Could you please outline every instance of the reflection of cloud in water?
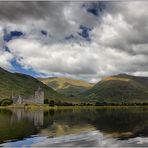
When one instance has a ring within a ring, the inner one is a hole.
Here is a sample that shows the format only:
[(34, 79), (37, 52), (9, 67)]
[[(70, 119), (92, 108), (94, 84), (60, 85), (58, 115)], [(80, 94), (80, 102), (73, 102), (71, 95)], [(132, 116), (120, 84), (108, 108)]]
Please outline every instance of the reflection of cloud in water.
[(119, 140), (115, 138), (110, 138), (106, 136), (104, 136), (101, 132), (97, 131), (93, 131), (89, 132), (85, 132), (78, 134), (74, 134), (63, 136), (58, 137), (54, 138), (48, 138), (42, 141), (35, 144), (32, 144), (32, 146), (41, 146), (39, 147), (48, 146), (74, 146), (72, 147), (79, 146), (92, 146), (109, 147), (117, 147), (138, 146), (147, 146), (148, 142), (148, 138), (136, 137), (138, 138), (132, 138), (128, 140)]
[[(146, 110), (135, 110), (119, 109), (115, 109), (105, 110), (107, 109), (88, 111), (89, 110), (74, 111), (76, 112), (68, 111), (57, 111), (53, 112), (49, 111), (44, 113), (40, 110), (34, 111), (13, 109), (11, 114), (1, 112), (0, 116), (2, 120), (1, 128), (5, 134), (1, 133), (1, 139), (6, 143), (1, 146), (19, 146), (17, 147), (24, 146), (64, 146), (62, 147), (69, 146), (74, 146), (72, 147), (81, 146), (94, 146), (107, 147), (107, 146), (111, 147), (148, 146), (148, 138), (142, 138), (147, 136), (148, 130), (147, 132), (148, 126), (148, 118)], [(15, 139), (20, 141), (7, 141), (5, 140), (10, 140)], [(35, 133), (36, 137), (29, 137)], [(5, 126), (2, 124), (5, 123)], [(22, 138), (23, 140), (19, 139)]]
[(32, 138), (27, 138), (23, 140), (12, 142), (5, 143), (0, 145), (0, 146), (7, 147), (23, 147), (21, 146), (26, 147), (28, 147), (35, 143), (40, 142), (47, 139), (47, 137), (30, 137)]
[(94, 146), (105, 147), (124, 147), (143, 146), (147, 146), (148, 142), (148, 138), (136, 137), (138, 138), (132, 138), (128, 140), (119, 140), (115, 138), (111, 138), (103, 135), (101, 132), (97, 131), (92, 131), (88, 132), (83, 132), (79, 134), (73, 134), (62, 136), (61, 136), (54, 138), (50, 138), (46, 136), (40, 136), (42, 137), (37, 136), (35, 137), (27, 138), (23, 140), (1, 144), (0, 146), (9, 147), (19, 147), (23, 146), (42, 147), (48, 147), (46, 146), (56, 147), (60, 146), (61, 147), (81, 147), (86, 146), (90, 147)]

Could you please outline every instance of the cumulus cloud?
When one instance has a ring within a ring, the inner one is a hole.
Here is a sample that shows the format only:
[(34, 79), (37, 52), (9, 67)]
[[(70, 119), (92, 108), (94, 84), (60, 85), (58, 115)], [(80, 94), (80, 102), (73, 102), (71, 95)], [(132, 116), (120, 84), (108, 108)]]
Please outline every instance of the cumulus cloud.
[(55, 39), (60, 39), (66, 36), (67, 35), (73, 34), (77, 35), (80, 25), (89, 26), (89, 27), (93, 27), (97, 21), (98, 20), (95, 20), (93, 15), (89, 15), (86, 10), (85, 11), (82, 7), (83, 3), (81, 2), (74, 3), (66, 2), (6, 2), (0, 2), (0, 11), (1, 25), (6, 25), (4, 26), (11, 30), (14, 29), (20, 29), (28, 33), (32, 34), (36, 34), (36, 32), (42, 29), (45, 29), (48, 33), (48, 35), (57, 38)]
[(13, 55), (7, 51), (5, 51), (4, 44), (5, 46), (3, 39), (3, 32), (1, 26), (0, 28), (0, 66), (3, 68), (10, 70), (12, 69), (11, 62), (12, 58), (13, 60)]
[(13, 58), (13, 57), (10, 53), (6, 52), (4, 52), (0, 51), (0, 65), (1, 67), (6, 69), (11, 70), (11, 61)]
[[(148, 15), (147, 11), (148, 7), (148, 2), (141, 2), (138, 1), (134, 2), (0, 2), (0, 27), (1, 33), (0, 44), (2, 48), (4, 43), (10, 49), (10, 53), (1, 48), (1, 51), (0, 66), (6, 67), (13, 67), (11, 64), (11, 60), (15, 58), (18, 64), (19, 64), (26, 69), (32, 69), (37, 72), (46, 74), (48, 76), (52, 75), (57, 76), (67, 76), (84, 79), (94, 82), (105, 76), (121, 73), (125, 73), (137, 75), (147, 75), (148, 71), (148, 60), (147, 62), (148, 54)], [(3, 39), (3, 31), (5, 28), (8, 32), (15, 31), (21, 31), (24, 35), (12, 39), (6, 43)], [(1, 59), (4, 59), (4, 63)]]
[[(43, 45), (35, 40), (20, 39), (16, 39), (8, 43), (8, 47), (11, 48), (11, 51), (14, 56), (18, 57), (18, 62), (26, 67), (31, 67), (36, 70), (38, 70), (44, 73), (47, 73), (52, 72), (66, 74), (66, 73), (71, 74), (94, 74), (97, 72), (96, 71), (93, 65), (97, 62), (97, 58), (91, 52), (89, 47), (85, 47), (78, 44), (72, 44), (74, 45), (63, 43), (59, 43), (50, 45), (50, 44)], [(92, 66), (88, 65), (92, 62)]]

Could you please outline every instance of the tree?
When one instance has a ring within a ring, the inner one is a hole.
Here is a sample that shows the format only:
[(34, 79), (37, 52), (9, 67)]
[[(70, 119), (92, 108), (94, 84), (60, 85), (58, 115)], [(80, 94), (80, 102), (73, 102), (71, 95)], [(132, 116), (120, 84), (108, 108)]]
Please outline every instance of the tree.
[(52, 100), (49, 102), (49, 106), (54, 106), (55, 104), (54, 100)]
[(14, 102), (10, 99), (3, 99), (0, 103), (1, 106), (5, 106), (10, 105)]
[(45, 99), (44, 102), (44, 104), (49, 104), (49, 103), (48, 99)]
[(62, 105), (62, 102), (60, 100), (57, 102), (55, 102), (55, 105), (60, 106)]

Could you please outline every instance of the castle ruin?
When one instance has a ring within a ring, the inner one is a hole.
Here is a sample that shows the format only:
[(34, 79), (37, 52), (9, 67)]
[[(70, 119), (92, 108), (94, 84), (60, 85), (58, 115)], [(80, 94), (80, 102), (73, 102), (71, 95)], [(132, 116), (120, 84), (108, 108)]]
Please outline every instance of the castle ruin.
[(44, 92), (42, 88), (41, 87), (37, 87), (39, 88), (34, 92), (34, 94), (28, 97), (24, 97), (20, 96), (17, 97), (12, 95), (12, 99), (14, 104), (27, 104), (31, 103), (36, 104), (44, 104)]

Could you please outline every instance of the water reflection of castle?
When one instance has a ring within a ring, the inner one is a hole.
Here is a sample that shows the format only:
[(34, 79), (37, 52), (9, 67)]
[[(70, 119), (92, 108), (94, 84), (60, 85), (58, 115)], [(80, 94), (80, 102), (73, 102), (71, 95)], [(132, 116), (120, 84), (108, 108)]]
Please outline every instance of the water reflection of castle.
[(34, 126), (41, 127), (39, 126), (43, 126), (44, 114), (42, 110), (32, 111), (21, 109), (13, 109), (12, 112), (11, 120), (13, 121), (28, 120), (34, 124)]
[(28, 97), (24, 97), (20, 96), (17, 97), (12, 95), (12, 99), (14, 104), (24, 104), (31, 103), (44, 104), (44, 92), (42, 88), (40, 87), (39, 86), (38, 90), (35, 91), (34, 95), (32, 95)]

